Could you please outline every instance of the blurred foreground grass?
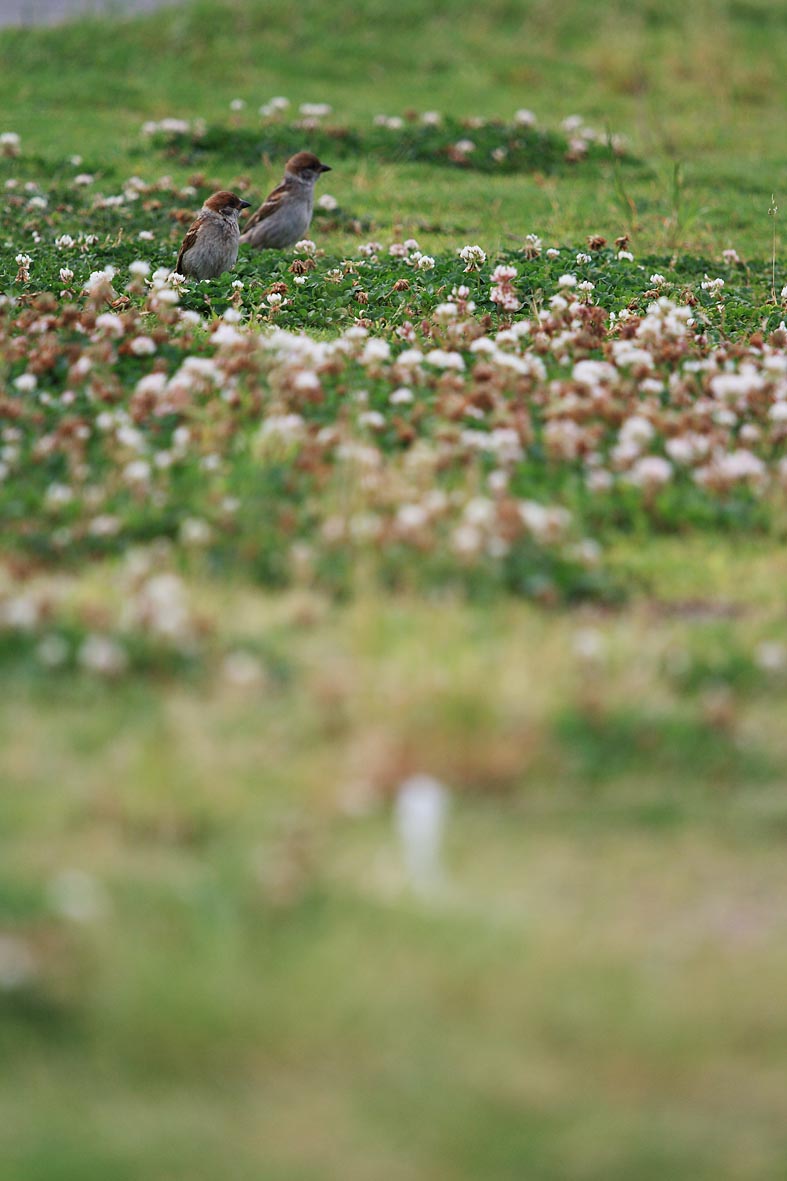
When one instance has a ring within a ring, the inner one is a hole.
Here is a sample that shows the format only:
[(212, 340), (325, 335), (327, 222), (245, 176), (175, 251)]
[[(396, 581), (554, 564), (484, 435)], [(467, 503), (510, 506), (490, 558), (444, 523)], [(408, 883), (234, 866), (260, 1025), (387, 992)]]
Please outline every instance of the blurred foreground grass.
[[(785, 970), (785, 674), (758, 670), (752, 656), (762, 638), (785, 634), (777, 567), (762, 546), (745, 547), (746, 578), (732, 550), (655, 541), (647, 559), (621, 549), (619, 561), (649, 578), (649, 600), (620, 612), (549, 613), (512, 601), (492, 611), (459, 604), (361, 598), (344, 608), (301, 593), (272, 596), (217, 589), (234, 628), (267, 638), (288, 657), (289, 677), (274, 686), (131, 684), (101, 691), (90, 681), (8, 683), (0, 739), (2, 862), (0, 882), (6, 977), (17, 940), (30, 956), (28, 979), (3, 994), (0, 1155), (10, 1178), (252, 1178), (777, 1177), (785, 1159), (783, 1072), (786, 1022), (779, 982)], [(426, 766), (456, 789), (447, 831), (445, 887), (424, 902), (410, 893), (386, 802), (403, 775)], [(702, 600), (707, 562), (713, 565), (715, 597)]]
[[(562, 1179), (770, 1179), (785, 1175), (785, 960), (785, 674), (784, 553), (774, 541), (709, 536), (620, 540), (610, 559), (633, 592), (625, 607), (548, 612), (510, 599), (479, 604), (362, 594), (342, 605), (300, 591), (272, 595), (241, 583), (195, 585), (232, 634), (264, 639), (279, 674), (261, 682), (129, 678), (113, 685), (11, 665), (3, 681), (0, 739), (0, 1172), (11, 1181), (215, 1181)], [(176, 114), (222, 120), (235, 96), (254, 106), (281, 90), (295, 102), (328, 100), (357, 122), (412, 106), (494, 115), (531, 105), (550, 124), (575, 110), (628, 136), (652, 172), (621, 191), (613, 171), (546, 178), (497, 177), (359, 160), (331, 175), (341, 204), (369, 213), (382, 229), (415, 227), (425, 247), (451, 249), (473, 237), (492, 250), (529, 231), (581, 246), (587, 233), (633, 231), (638, 249), (735, 247), (767, 259), (771, 246), (770, 194), (783, 186), (784, 12), (774, 3), (525, 4), (497, 2), (485, 11), (456, 0), (429, 7), (383, 5), (188, 5), (141, 22), (0, 35), (3, 119), (44, 160), (79, 151), (89, 167), (154, 173), (136, 135), (141, 119)], [(405, 775), (428, 769), (454, 789), (446, 837), (444, 889), (425, 901), (411, 895), (390, 821), (390, 798)], [(75, 577), (94, 588), (111, 587), (111, 571), (97, 566)], [(674, 187), (674, 161), (684, 161), (685, 187)]]

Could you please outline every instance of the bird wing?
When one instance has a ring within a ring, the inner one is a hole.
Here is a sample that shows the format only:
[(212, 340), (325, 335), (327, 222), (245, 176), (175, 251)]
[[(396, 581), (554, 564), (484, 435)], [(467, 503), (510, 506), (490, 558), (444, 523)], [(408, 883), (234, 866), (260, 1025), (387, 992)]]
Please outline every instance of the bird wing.
[(254, 226), (268, 218), (280, 208), (283, 199), (288, 190), (287, 182), (282, 182), (270, 193), (262, 205), (248, 219), (244, 224), (243, 229), (244, 234)]
[(204, 222), (201, 218), (197, 218), (192, 224), (186, 234), (181, 245), (176, 264), (175, 271), (182, 274), (181, 266), (185, 255), (196, 243)]

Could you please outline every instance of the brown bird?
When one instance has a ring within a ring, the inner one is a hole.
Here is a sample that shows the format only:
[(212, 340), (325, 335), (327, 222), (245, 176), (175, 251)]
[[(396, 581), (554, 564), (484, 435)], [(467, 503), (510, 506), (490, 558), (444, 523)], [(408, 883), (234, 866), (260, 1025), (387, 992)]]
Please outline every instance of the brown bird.
[(245, 226), (240, 241), (258, 249), (270, 248), (283, 249), (294, 244), (305, 236), (312, 217), (315, 185), (321, 174), (331, 170), (311, 152), (301, 151), (290, 158), (285, 165), (284, 179), (269, 195), (259, 209), (250, 217)]
[(184, 276), (199, 279), (216, 278), (233, 267), (237, 259), (240, 236), (238, 220), (241, 211), (251, 204), (229, 191), (224, 190), (216, 193), (207, 199), (185, 236), (180, 249), (175, 270)]

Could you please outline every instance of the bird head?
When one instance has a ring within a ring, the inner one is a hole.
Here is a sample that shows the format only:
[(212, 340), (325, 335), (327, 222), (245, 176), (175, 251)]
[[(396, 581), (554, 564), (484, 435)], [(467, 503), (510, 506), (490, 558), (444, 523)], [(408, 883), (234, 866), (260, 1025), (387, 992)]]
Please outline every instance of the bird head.
[(330, 166), (323, 164), (316, 155), (307, 151), (300, 151), (291, 157), (287, 162), (285, 168), (285, 173), (307, 182), (314, 183), (319, 177), (323, 173), (331, 170)]
[(230, 191), (222, 190), (214, 194), (205, 201), (204, 207), (209, 209), (226, 217), (238, 217), (241, 211), (249, 207), (250, 203), (242, 199)]

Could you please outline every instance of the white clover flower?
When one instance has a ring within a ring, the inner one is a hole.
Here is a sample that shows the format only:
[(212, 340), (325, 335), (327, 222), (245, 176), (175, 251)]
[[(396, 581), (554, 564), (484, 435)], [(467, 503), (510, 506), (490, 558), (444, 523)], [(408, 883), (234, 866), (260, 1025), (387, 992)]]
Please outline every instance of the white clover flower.
[(476, 145), (472, 140), (464, 138), (458, 141), (453, 145), (456, 152), (463, 155), (468, 154), (476, 150)]
[(572, 372), (573, 380), (590, 388), (605, 383), (614, 383), (618, 376), (617, 371), (614, 366), (604, 361), (589, 359), (584, 359), (575, 363)]
[(557, 282), (559, 288), (566, 289), (574, 287), (577, 283), (577, 279), (575, 275), (567, 273), (559, 277)]
[(470, 245), (468, 244), (458, 250), (458, 254), (461, 260), (466, 263), (465, 270), (467, 272), (479, 269), (486, 261), (487, 256), (484, 250), (478, 245)]
[(479, 530), (469, 524), (461, 524), (454, 529), (451, 538), (451, 546), (458, 555), (465, 557), (471, 557), (479, 553), (483, 543), (483, 535)]
[(333, 107), (326, 103), (304, 103), (299, 106), (299, 111), (302, 116), (312, 119), (320, 119), (327, 116), (332, 113)]
[(96, 633), (88, 635), (78, 650), (77, 657), (78, 663), (88, 671), (102, 676), (111, 677), (118, 676), (124, 672), (128, 664), (128, 657), (125, 650), (119, 643), (109, 636)]
[(701, 289), (716, 293), (721, 291), (725, 285), (724, 279), (720, 278), (716, 278), (712, 279), (706, 274), (704, 279), (701, 283)]
[(156, 238), (153, 232), (148, 230), (141, 230), (137, 236), (138, 240), (143, 241), (152, 241)]
[(315, 372), (308, 370), (303, 370), (295, 375), (293, 381), (293, 385), (295, 389), (301, 392), (308, 391), (315, 391), (320, 390), (321, 386), (320, 380), (318, 376)]
[(387, 341), (379, 338), (368, 339), (359, 358), (360, 364), (365, 365), (374, 364), (388, 360), (391, 352), (390, 346)]
[(137, 336), (131, 340), (129, 347), (132, 353), (137, 356), (142, 356), (153, 355), (156, 351), (157, 346), (154, 340), (148, 336)]
[(315, 242), (309, 239), (304, 239), (295, 243), (293, 249), (296, 254), (310, 255), (314, 255), (317, 248)]
[[(181, 643), (190, 639), (192, 631), (192, 623), (184, 584), (176, 574), (168, 572), (148, 576), (138, 590), (131, 605), (133, 622), (169, 642)], [(195, 545), (202, 545), (204, 541), (195, 541)]]
[(725, 263), (729, 265), (738, 265), (742, 262), (737, 251), (733, 248), (727, 248), (722, 253), (722, 257)]
[(646, 489), (655, 489), (663, 486), (671, 480), (673, 472), (672, 463), (660, 456), (645, 456), (636, 461), (630, 470), (626, 472), (624, 478), (627, 482)]
[[(425, 357), (426, 361), (437, 368), (448, 370), (464, 371), (465, 367), (465, 363), (460, 353), (453, 351), (448, 351), (441, 349), (434, 349), (427, 353)], [(403, 360), (401, 354), (399, 360)]]
[(442, 122), (442, 115), (436, 111), (427, 111), (422, 113), (421, 118), (422, 125), (430, 126), (439, 126)]
[(21, 150), (21, 138), (18, 133), (12, 132), (4, 132), (0, 134), (0, 155), (7, 157), (15, 157), (19, 155)]
[(157, 129), (169, 134), (187, 134), (191, 129), (191, 125), (189, 121), (184, 119), (172, 117), (166, 117), (160, 121)]
[(418, 254), (417, 251), (413, 258), (414, 265), (418, 271), (427, 271), (433, 269), (435, 266), (435, 259), (431, 256), (424, 254)]
[(400, 505), (396, 511), (395, 524), (398, 530), (405, 533), (412, 533), (417, 532), (424, 528), (429, 522), (429, 512), (422, 504), (411, 503)]
[(124, 335), (125, 329), (122, 318), (118, 315), (113, 313), (103, 313), (96, 318), (96, 328), (107, 335), (119, 339)]
[(36, 389), (38, 384), (36, 375), (31, 373), (24, 373), (15, 379), (13, 383), (15, 388), (21, 393), (31, 393)]
[(118, 518), (109, 514), (100, 514), (92, 519), (88, 528), (89, 535), (99, 537), (108, 537), (117, 535), (121, 529), (121, 523)]
[(72, 502), (74, 498), (73, 489), (67, 485), (55, 482), (49, 485), (45, 494), (45, 502), (48, 507), (55, 509), (62, 507)]
[(393, 405), (402, 405), (411, 404), (414, 400), (414, 396), (412, 390), (406, 387), (400, 387), (390, 393), (389, 402)]
[(338, 201), (331, 194), (325, 193), (318, 198), (317, 205), (319, 209), (329, 212), (335, 211), (338, 207)]
[(59, 249), (73, 248), (76, 244), (75, 238), (68, 234), (63, 234), (55, 239), (55, 247)]
[(259, 108), (259, 114), (263, 117), (267, 117), (284, 111), (291, 105), (290, 100), (282, 96), (276, 96), (269, 100), (270, 101)]
[(623, 421), (620, 429), (619, 436), (621, 441), (630, 446), (641, 448), (647, 445), (655, 435), (655, 429), (648, 419), (640, 415), (633, 415)]
[(32, 257), (24, 253), (20, 253), (15, 256), (15, 261), (18, 267), (25, 270), (29, 269), (32, 263)]
[(144, 260), (136, 260), (129, 265), (129, 271), (131, 275), (137, 278), (146, 278), (150, 273), (150, 264)]
[(634, 262), (634, 256), (631, 252), (624, 250), (619, 250), (617, 254), (617, 259), (621, 261), (625, 261)]
[(76, 186), (85, 187), (89, 186), (93, 183), (95, 178), (92, 174), (80, 173), (75, 176), (72, 183)]
[(649, 282), (654, 286), (662, 286), (667, 282), (666, 277), (659, 273), (655, 273), (650, 276)]
[(764, 641), (757, 646), (754, 657), (756, 663), (760, 669), (769, 673), (775, 673), (782, 672), (787, 666), (787, 647), (782, 643), (775, 641)]
[(458, 312), (458, 308), (456, 304), (452, 302), (437, 304), (432, 313), (434, 319), (439, 323), (447, 323), (456, 318)]
[(603, 469), (594, 469), (589, 472), (585, 478), (585, 484), (589, 491), (598, 493), (607, 491), (614, 485), (614, 479), (611, 473)]
[(258, 437), (261, 442), (271, 438), (279, 439), (289, 443), (301, 439), (305, 432), (305, 422), (300, 414), (291, 413), (287, 414), (269, 415), (260, 426)]
[(20, 595), (9, 599), (4, 602), (0, 601), (0, 623), (9, 628), (22, 631), (33, 631), (39, 622), (40, 609), (38, 603), (28, 595)]
[(54, 633), (43, 637), (36, 647), (36, 656), (40, 663), (48, 668), (55, 668), (60, 667), (67, 661), (70, 649), (66, 639)]
[(141, 459), (130, 461), (123, 469), (123, 477), (129, 484), (141, 486), (148, 483), (151, 475), (151, 468), (149, 463)]
[(531, 501), (519, 501), (517, 506), (520, 517), (525, 527), (538, 542), (545, 543), (553, 543), (560, 540), (571, 522), (571, 514), (565, 509), (558, 507), (547, 506)]
[(739, 483), (752, 484), (756, 486), (763, 485), (767, 479), (767, 469), (765, 463), (751, 452), (742, 447), (732, 452), (715, 455), (709, 464), (702, 468), (696, 469), (694, 475), (696, 482), (702, 485), (720, 483), (724, 486)]
[(534, 127), (537, 121), (536, 115), (530, 109), (518, 109), (514, 114), (513, 121), (515, 125), (525, 127)]
[(579, 252), (576, 256), (576, 261), (577, 265), (584, 265), (590, 263), (592, 260), (592, 256), (588, 254), (583, 252)]
[[(143, 433), (136, 427), (126, 421), (121, 423), (117, 426), (116, 433), (116, 439), (119, 444), (124, 447), (134, 451), (140, 451), (144, 448), (145, 442)], [(146, 379), (143, 378), (138, 384), (137, 389), (141, 386)], [(150, 374), (147, 380), (158, 375)]]
[(386, 422), (384, 415), (378, 411), (374, 410), (369, 410), (362, 413), (358, 416), (358, 422), (360, 426), (366, 427), (377, 430), (384, 429)]
[(108, 266), (103, 269), (104, 270), (91, 272), (91, 273), (83, 288), (84, 292), (89, 295), (95, 295), (102, 291), (102, 289), (110, 285), (115, 274), (114, 267)]
[(230, 109), (235, 112), (242, 111), (246, 106), (245, 100), (237, 98), (230, 101)]
[(551, 260), (558, 258), (560, 253), (559, 249), (553, 247), (547, 249), (546, 254), (547, 258)]

